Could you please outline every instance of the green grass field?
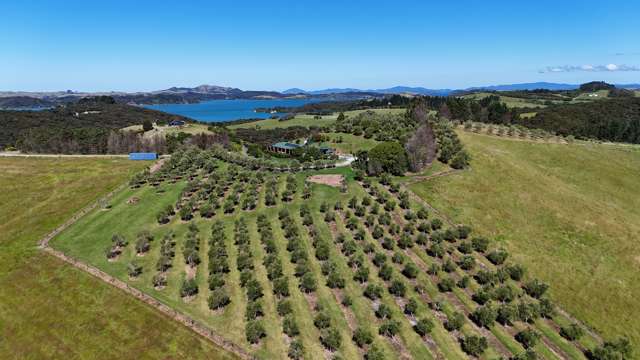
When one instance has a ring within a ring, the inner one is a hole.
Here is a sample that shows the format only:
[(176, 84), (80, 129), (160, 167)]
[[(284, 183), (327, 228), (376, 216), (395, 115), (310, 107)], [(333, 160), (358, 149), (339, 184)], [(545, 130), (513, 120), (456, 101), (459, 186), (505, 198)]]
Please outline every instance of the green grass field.
[[(368, 139), (361, 136), (357, 136), (352, 134), (346, 133), (323, 133), (323, 135), (327, 135), (329, 137), (330, 141), (322, 143), (323, 145), (340, 150), (343, 153), (347, 153), (354, 154), (361, 150), (369, 150), (376, 146), (379, 142), (374, 139)], [(338, 142), (337, 143), (338, 139), (342, 139), (342, 142)]]
[(185, 328), (122, 292), (36, 249), (37, 241), (69, 218), (77, 211), (127, 180), (130, 175), (147, 165), (143, 162), (132, 162), (120, 159), (92, 158), (55, 159), (51, 158), (0, 158), (0, 213), (3, 219), (0, 223), (0, 338), (0, 357), (7, 358), (49, 359), (54, 358), (76, 359), (83, 358), (233, 358)]
[(481, 233), (493, 238), (510, 251), (514, 258), (529, 269), (529, 273), (550, 283), (552, 298), (573, 315), (589, 324), (608, 338), (627, 335), (637, 347), (640, 342), (640, 329), (636, 314), (640, 314), (640, 283), (636, 280), (640, 269), (640, 249), (637, 244), (640, 233), (640, 197), (637, 190), (640, 179), (640, 151), (636, 148), (589, 144), (540, 144), (499, 138), (465, 132), (458, 133), (472, 155), (471, 170), (457, 174), (411, 185), (412, 190), (456, 221), (470, 224)]
[[(508, 107), (513, 108), (525, 107), (530, 108), (543, 108), (547, 106), (541, 102), (537, 102), (526, 99), (506, 96), (499, 96), (501, 102), (505, 103)], [(494, 94), (490, 93), (480, 92), (462, 96), (463, 98), (474, 99), (478, 100)]]
[[(144, 137), (149, 137), (162, 134), (164, 135), (175, 134), (182, 132), (189, 134), (210, 133), (208, 129), (208, 125), (204, 124), (196, 123), (189, 123), (182, 126), (164, 126), (154, 127), (154, 130), (149, 131), (144, 133)], [(142, 125), (133, 125), (122, 129), (129, 131), (142, 131)]]
[[(246, 128), (255, 128), (259, 125), (259, 129), (264, 129), (283, 128), (295, 126), (303, 126), (307, 127), (312, 126), (318, 126), (320, 127), (332, 125), (337, 118), (338, 114), (337, 113), (333, 115), (322, 116), (321, 119), (314, 119), (313, 115), (300, 114), (296, 115), (293, 119), (285, 121), (279, 121), (276, 119), (269, 119), (227, 126), (231, 129)], [(404, 113), (406, 109), (370, 109), (373, 111), (383, 113)], [(345, 116), (354, 116), (368, 110), (356, 110), (344, 112)]]

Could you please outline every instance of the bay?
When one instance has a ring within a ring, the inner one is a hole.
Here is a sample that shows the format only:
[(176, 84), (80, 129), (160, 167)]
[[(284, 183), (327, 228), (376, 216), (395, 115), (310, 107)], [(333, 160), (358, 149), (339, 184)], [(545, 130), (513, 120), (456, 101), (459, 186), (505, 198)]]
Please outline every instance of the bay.
[(191, 104), (165, 104), (143, 105), (145, 108), (152, 109), (183, 116), (191, 118), (195, 120), (207, 122), (218, 122), (245, 119), (266, 119), (274, 115), (283, 115), (280, 113), (273, 114), (253, 111), (257, 108), (290, 107), (295, 107), (304, 105), (308, 103), (321, 101), (318, 99), (282, 99), (252, 100), (238, 99), (236, 100), (214, 100)]

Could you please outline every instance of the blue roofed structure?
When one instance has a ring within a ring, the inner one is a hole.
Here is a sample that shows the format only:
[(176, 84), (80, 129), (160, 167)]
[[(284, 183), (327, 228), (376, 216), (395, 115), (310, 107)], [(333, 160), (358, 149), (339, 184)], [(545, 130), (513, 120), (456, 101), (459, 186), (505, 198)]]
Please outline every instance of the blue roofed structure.
[(137, 153), (129, 153), (129, 160), (155, 160), (158, 158), (157, 153), (153, 152), (139, 152)]

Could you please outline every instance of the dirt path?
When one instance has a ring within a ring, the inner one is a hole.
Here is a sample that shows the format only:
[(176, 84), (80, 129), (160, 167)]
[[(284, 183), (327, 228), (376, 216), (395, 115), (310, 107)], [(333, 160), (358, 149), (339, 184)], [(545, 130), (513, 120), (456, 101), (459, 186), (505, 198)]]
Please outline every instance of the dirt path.
[(146, 304), (151, 306), (163, 314), (176, 321), (220, 347), (229, 352), (233, 353), (243, 359), (255, 359), (252, 355), (236, 344), (227, 340), (192, 318), (175, 310), (147, 294), (108, 274), (96, 268), (71, 257), (60, 251), (54, 249), (49, 246), (49, 241), (88, 213), (126, 187), (127, 183), (121, 185), (103, 197), (82, 209), (62, 225), (52, 231), (41, 239), (38, 243), (38, 247), (47, 253), (107, 283), (133, 296)]

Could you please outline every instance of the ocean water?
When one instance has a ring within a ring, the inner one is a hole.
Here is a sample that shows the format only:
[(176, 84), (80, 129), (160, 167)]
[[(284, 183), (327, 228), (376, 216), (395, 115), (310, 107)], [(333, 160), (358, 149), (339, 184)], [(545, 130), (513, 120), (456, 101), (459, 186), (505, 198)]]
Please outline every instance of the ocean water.
[(197, 120), (207, 122), (214, 122), (229, 121), (243, 119), (265, 119), (270, 117), (275, 114), (253, 112), (257, 108), (269, 108), (281, 106), (286, 107), (295, 107), (304, 105), (308, 103), (320, 101), (319, 99), (307, 99), (247, 100), (239, 99), (237, 100), (214, 100), (192, 104), (167, 104), (143, 105), (147, 108), (184, 116)]

